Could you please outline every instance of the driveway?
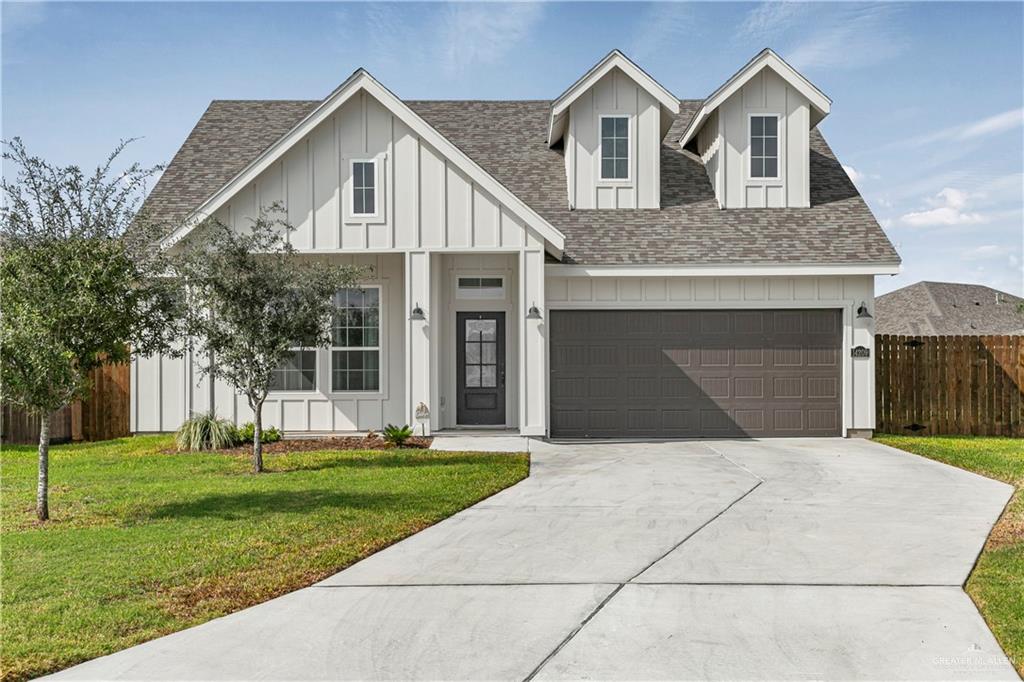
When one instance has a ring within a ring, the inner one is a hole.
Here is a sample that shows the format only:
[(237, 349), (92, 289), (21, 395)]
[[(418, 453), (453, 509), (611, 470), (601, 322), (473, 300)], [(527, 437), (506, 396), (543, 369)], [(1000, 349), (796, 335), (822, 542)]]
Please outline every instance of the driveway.
[[(962, 587), (990, 529), (1012, 492), (1009, 486), (871, 442), (835, 439), (555, 445), (534, 442), (530, 478), (317, 584), (247, 610), (70, 669), (54, 677), (82, 679), (1018, 679)], [(478, 447), (473, 441), (448, 440), (448, 446)]]

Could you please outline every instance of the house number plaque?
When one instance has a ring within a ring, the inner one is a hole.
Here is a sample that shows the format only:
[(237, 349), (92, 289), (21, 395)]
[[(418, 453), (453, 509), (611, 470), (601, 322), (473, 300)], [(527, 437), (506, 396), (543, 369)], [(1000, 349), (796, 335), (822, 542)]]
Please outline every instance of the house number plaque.
[(851, 356), (855, 358), (866, 358), (870, 357), (870, 348), (863, 346), (856, 346), (851, 349)]

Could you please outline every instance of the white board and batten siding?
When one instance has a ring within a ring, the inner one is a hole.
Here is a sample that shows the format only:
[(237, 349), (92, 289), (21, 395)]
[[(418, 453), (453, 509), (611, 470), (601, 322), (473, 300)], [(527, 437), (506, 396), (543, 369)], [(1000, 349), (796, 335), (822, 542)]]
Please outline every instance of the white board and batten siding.
[[(570, 206), (579, 209), (660, 208), (660, 168), (661, 122), (660, 105), (654, 97), (619, 69), (615, 67), (570, 105), (568, 129), (565, 141), (565, 159)], [(629, 116), (629, 180), (601, 180), (600, 175), (600, 120), (605, 115)]]
[[(543, 248), (543, 241), (493, 196), (481, 188), (369, 94), (361, 90), (237, 194), (215, 214), (220, 220), (242, 229), (260, 209), (279, 201), (286, 206), (288, 222), (295, 228), (288, 237), (296, 250), (317, 252), (425, 249), (496, 249)], [(377, 213), (374, 217), (354, 216), (351, 205), (352, 161), (376, 160)]]
[[(771, 68), (763, 68), (713, 112), (697, 135), (697, 150), (704, 162), (720, 206), (724, 208), (809, 207), (809, 140), (810, 102)], [(778, 177), (769, 179), (750, 177), (750, 119), (751, 115), (777, 115), (780, 153)]]
[(856, 319), (856, 309), (863, 302), (872, 308), (874, 297), (874, 280), (872, 276), (669, 277), (581, 277), (547, 276), (546, 286), (548, 309), (700, 309), (829, 308), (843, 310), (842, 380), (844, 388), (844, 426), (848, 429), (873, 429), (875, 421), (874, 404), (874, 365), (872, 360), (850, 357), (853, 346), (866, 346), (874, 354), (874, 319)]
[[(338, 262), (363, 266), (369, 269), (369, 275), (362, 283), (381, 288), (381, 387), (379, 391), (355, 392), (331, 392), (330, 348), (317, 349), (316, 388), (311, 391), (279, 391), (270, 393), (263, 408), (264, 425), (281, 427), (284, 431), (363, 431), (389, 423), (405, 423), (405, 301), (403, 256), (397, 253), (358, 256), (332, 255)], [(134, 359), (132, 370), (132, 430), (136, 432), (156, 432), (173, 431), (192, 413), (208, 412), (213, 407), (217, 415), (240, 424), (252, 420), (253, 414), (245, 398), (224, 382), (217, 381), (211, 393), (210, 379), (200, 371), (206, 360), (197, 354), (188, 354), (183, 358), (174, 359), (158, 356)]]

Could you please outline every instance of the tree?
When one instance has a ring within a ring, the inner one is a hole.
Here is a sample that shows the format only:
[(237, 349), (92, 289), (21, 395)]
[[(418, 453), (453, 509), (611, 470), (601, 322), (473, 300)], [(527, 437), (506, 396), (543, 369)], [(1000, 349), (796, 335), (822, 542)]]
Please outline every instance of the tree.
[(121, 142), (101, 166), (88, 176), (77, 166), (59, 167), (29, 154), (19, 138), (4, 143), (2, 159), (13, 171), (0, 182), (3, 198), (0, 213), (0, 399), (39, 417), (37, 516), (41, 521), (49, 518), (48, 490), (50, 422), (53, 411), (89, 394), (91, 370), (105, 362), (127, 362), (131, 353), (171, 352), (180, 297), (174, 280), (166, 277), (168, 262), (161, 251), (152, 247), (162, 230), (138, 209), (148, 179), (161, 169), (132, 164), (118, 173), (113, 169), (130, 140)]
[(298, 255), (284, 236), (293, 228), (279, 217), (284, 208), (277, 203), (260, 211), (247, 229), (236, 230), (212, 218), (197, 227), (177, 262), (177, 270), (188, 288), (188, 304), (185, 316), (188, 333), (199, 351), (210, 360), (201, 370), (212, 378), (224, 380), (245, 396), (254, 415), (252, 463), (254, 473), (262, 472), (262, 407), (271, 386), (273, 371), (288, 359), (294, 347), (316, 348), (328, 344), (335, 291), (356, 285), (363, 269)]

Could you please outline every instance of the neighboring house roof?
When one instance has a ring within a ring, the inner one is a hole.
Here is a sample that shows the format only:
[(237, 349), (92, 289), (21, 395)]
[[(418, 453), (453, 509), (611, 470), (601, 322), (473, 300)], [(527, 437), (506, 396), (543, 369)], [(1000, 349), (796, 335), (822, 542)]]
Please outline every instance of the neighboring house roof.
[[(899, 256), (818, 130), (810, 131), (810, 208), (720, 209), (703, 164), (676, 143), (702, 101), (684, 100), (661, 147), (661, 209), (568, 209), (563, 151), (547, 147), (550, 101), (538, 101), (409, 101), (405, 104), (566, 237), (561, 262), (590, 265), (859, 264), (899, 264)], [(184, 219), (315, 108), (322, 101), (215, 101), (210, 105), (149, 196), (146, 205), (160, 219), (172, 222)]]
[(875, 306), (876, 332), (880, 334), (913, 335), (987, 335), (1024, 334), (1024, 314), (1019, 307), (1024, 299), (983, 285), (924, 281), (905, 287), (876, 298)]
[(831, 100), (826, 95), (769, 48), (765, 48), (745, 65), (705, 100), (688, 123), (679, 139), (680, 148), (684, 148), (698, 132), (711, 113), (728, 99), (766, 67), (771, 69), (809, 101), (811, 107), (810, 128), (814, 127), (830, 112)]
[(660, 104), (663, 117), (667, 122), (662, 132), (664, 134), (673, 117), (679, 113), (679, 103), (674, 95), (618, 50), (613, 50), (550, 104), (550, 114), (548, 138), (548, 145), (553, 146), (563, 138), (569, 108), (573, 102), (595, 85), (598, 81), (617, 67)]

